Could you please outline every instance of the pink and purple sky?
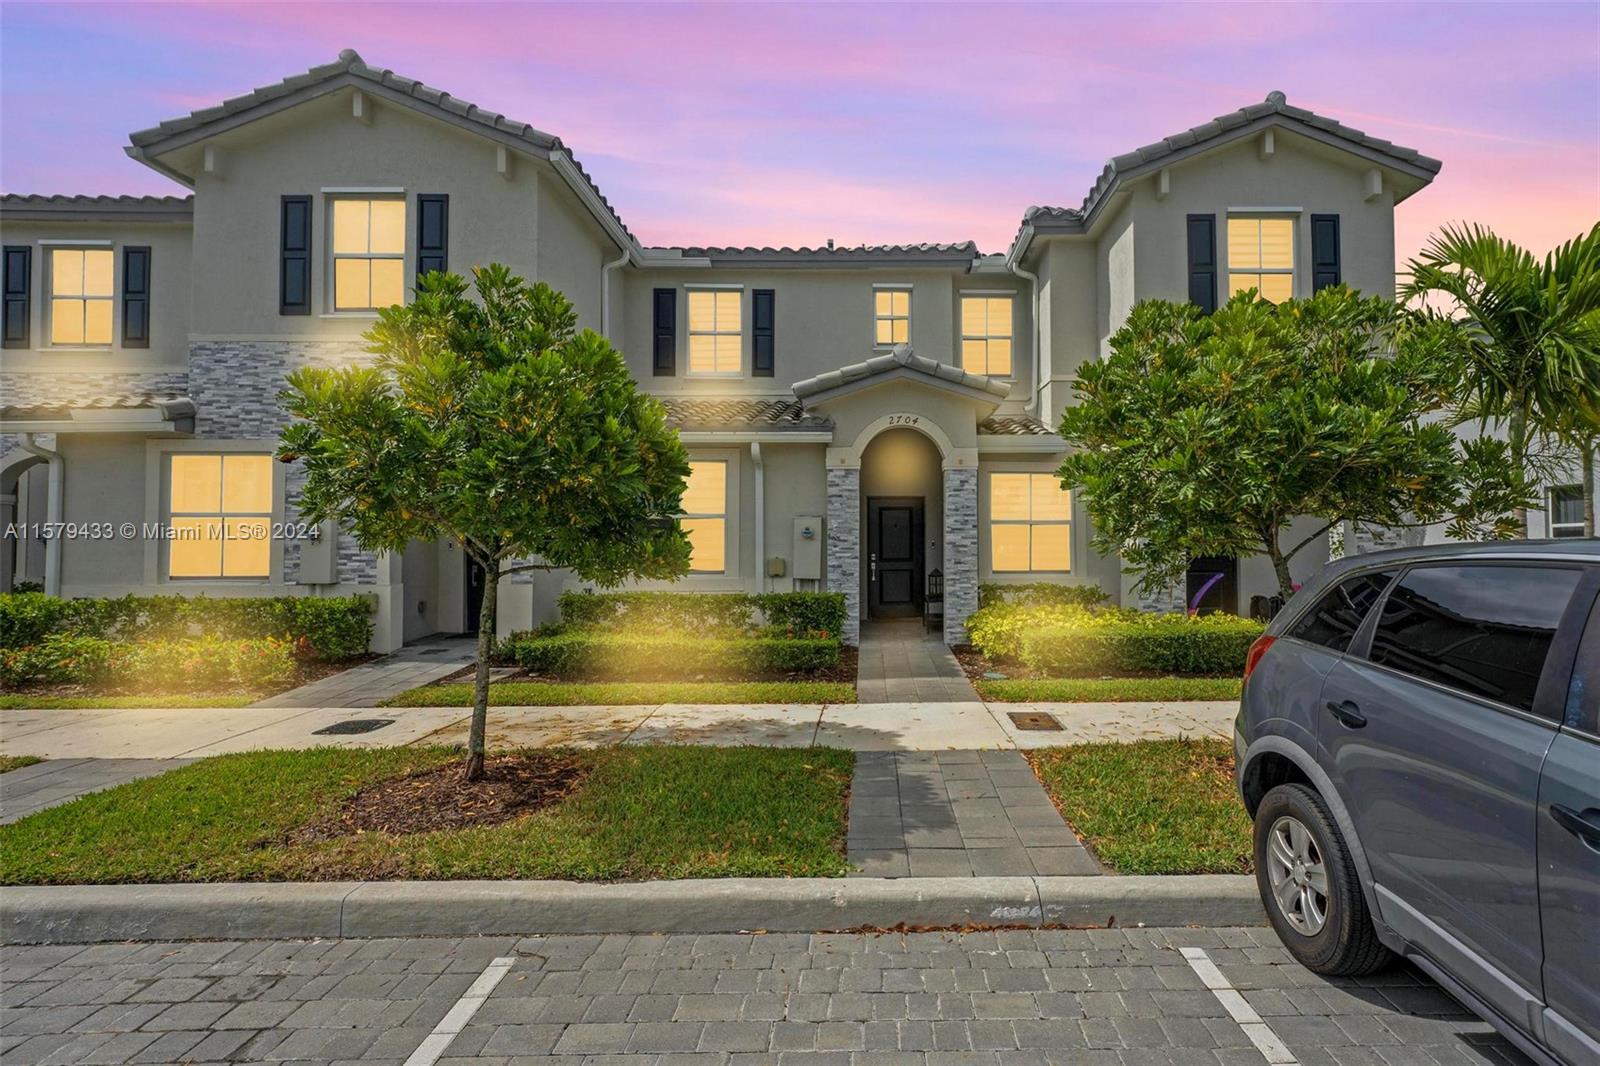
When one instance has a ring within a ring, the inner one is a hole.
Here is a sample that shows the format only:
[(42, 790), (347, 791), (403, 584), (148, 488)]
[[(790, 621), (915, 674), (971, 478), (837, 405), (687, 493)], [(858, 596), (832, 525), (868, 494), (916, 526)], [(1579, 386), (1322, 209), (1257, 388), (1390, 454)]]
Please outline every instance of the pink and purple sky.
[(1556, 4), (803, 5), (262, 4), (0, 4), (0, 189), (25, 193), (183, 193), (181, 188), (122, 155), (127, 133), (332, 60), (341, 48), (564, 138), (644, 244), (791, 244), (976, 240), (983, 251), (1003, 251), (1028, 204), (1077, 206), (1107, 158), (1283, 90), (1290, 101), (1445, 161), (1440, 178), (1397, 210), (1397, 254), (1406, 259), (1441, 222), (1472, 219), (1540, 253), (1600, 220), (1600, 2)]

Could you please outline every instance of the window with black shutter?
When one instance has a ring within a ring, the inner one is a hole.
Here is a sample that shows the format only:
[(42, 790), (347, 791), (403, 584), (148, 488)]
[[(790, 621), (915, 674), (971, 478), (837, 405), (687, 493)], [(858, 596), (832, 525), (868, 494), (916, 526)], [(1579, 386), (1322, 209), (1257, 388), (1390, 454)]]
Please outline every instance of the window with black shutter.
[(653, 371), (656, 376), (675, 376), (676, 336), (676, 288), (659, 288), (654, 290), (653, 311)]
[(312, 201), (310, 195), (282, 196), (281, 205), (280, 293), (280, 315), (309, 315), (311, 311), (311, 228)]
[(1189, 301), (1199, 307), (1205, 315), (1212, 313), (1217, 307), (1216, 215), (1189, 214), (1187, 218), (1187, 243), (1189, 290)]
[(417, 198), (418, 239), (417, 246), (417, 277), (430, 272), (443, 272), (448, 270), (448, 220), (449, 196), (444, 194), (419, 194)]
[(31, 348), (31, 248), (27, 246), (3, 246), (3, 348)]
[(771, 376), (775, 375), (775, 291), (768, 289), (757, 289), (752, 291), (752, 376)]
[(1340, 217), (1336, 214), (1314, 214), (1310, 216), (1311, 232), (1313, 293), (1329, 286), (1341, 284), (1342, 279), (1340, 255)]
[(122, 347), (127, 348), (148, 348), (150, 341), (151, 248), (144, 246), (124, 247), (122, 306)]

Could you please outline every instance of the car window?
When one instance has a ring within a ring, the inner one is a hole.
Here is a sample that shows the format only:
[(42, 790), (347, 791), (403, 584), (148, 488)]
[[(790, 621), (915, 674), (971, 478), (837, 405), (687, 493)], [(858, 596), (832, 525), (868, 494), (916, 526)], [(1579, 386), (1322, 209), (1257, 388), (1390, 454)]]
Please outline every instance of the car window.
[(1531, 710), (1540, 674), (1557, 626), (1583, 574), (1579, 570), (1535, 566), (1459, 565), (1422, 567), (1409, 571), (1389, 594), (1378, 622), (1369, 655), (1372, 662), (1524, 710)]
[(1289, 630), (1288, 636), (1344, 652), (1372, 606), (1396, 574), (1395, 569), (1352, 576), (1345, 579), (1326, 592), (1306, 614)]

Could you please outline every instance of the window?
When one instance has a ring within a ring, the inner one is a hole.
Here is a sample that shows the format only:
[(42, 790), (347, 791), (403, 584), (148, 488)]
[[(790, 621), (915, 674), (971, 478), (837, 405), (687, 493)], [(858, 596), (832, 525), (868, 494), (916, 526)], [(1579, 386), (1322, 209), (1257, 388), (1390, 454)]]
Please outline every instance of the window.
[(405, 202), (401, 199), (359, 199), (339, 198), (331, 201), (334, 311), (370, 311), (404, 302)]
[(999, 377), (1009, 377), (1012, 371), (1013, 301), (1010, 296), (964, 296), (961, 301), (962, 345), (962, 367), (971, 373)]
[(109, 346), (112, 342), (113, 324), (113, 251), (108, 248), (51, 248), (50, 253), (50, 335), (52, 345)]
[(1346, 578), (1326, 593), (1291, 629), (1287, 636), (1327, 647), (1341, 653), (1345, 651), (1371, 608), (1396, 574), (1395, 570), (1388, 570)]
[(690, 573), (723, 573), (726, 567), (725, 557), (727, 524), (727, 461), (691, 461), (690, 474), (682, 501), (683, 510), (679, 524), (688, 536), (691, 546)]
[(874, 345), (884, 347), (909, 343), (909, 304), (911, 293), (909, 289), (874, 289), (874, 308), (875, 324)]
[(1285, 217), (1230, 217), (1227, 224), (1228, 296), (1250, 288), (1257, 289), (1262, 298), (1274, 303), (1290, 298), (1293, 293), (1294, 254), (1293, 239), (1294, 219)]
[(1386, 599), (1368, 656), (1374, 663), (1523, 710), (1531, 709), (1545, 659), (1559, 622), (1583, 574), (1580, 570), (1549, 567), (1471, 565), (1423, 567), (1408, 572)]
[(272, 512), (272, 457), (258, 454), (184, 454), (170, 456), (170, 525), (168, 576), (174, 578), (266, 578), (269, 574), (270, 552), (269, 530)]
[(1548, 528), (1551, 538), (1580, 537), (1584, 535), (1583, 495), (1581, 486), (1560, 486), (1550, 489)]
[(688, 292), (689, 326), (689, 373), (694, 374), (719, 375), (737, 375), (741, 373), (742, 333), (742, 292), (735, 290), (705, 290)]
[(1071, 493), (1062, 488), (1057, 476), (1046, 473), (995, 473), (990, 476), (989, 489), (991, 568), (992, 572), (1066, 572), (1070, 570)]

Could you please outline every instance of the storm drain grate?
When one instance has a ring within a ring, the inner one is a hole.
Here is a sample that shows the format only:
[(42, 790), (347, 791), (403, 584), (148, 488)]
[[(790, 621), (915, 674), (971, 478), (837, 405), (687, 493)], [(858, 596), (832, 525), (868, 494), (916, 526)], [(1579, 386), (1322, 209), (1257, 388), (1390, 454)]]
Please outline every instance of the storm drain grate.
[(312, 735), (348, 735), (368, 733), (392, 724), (395, 719), (372, 718), (370, 719), (357, 719), (342, 721), (314, 731)]
[(1063, 727), (1053, 715), (1043, 712), (1007, 712), (1008, 716), (1019, 730), (1028, 731), (1062, 731)]

